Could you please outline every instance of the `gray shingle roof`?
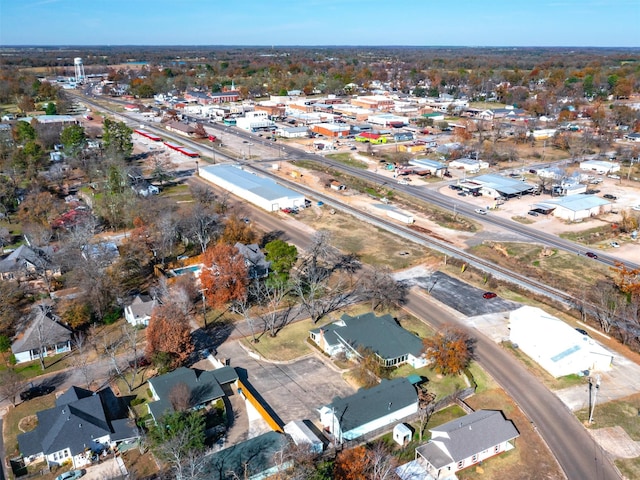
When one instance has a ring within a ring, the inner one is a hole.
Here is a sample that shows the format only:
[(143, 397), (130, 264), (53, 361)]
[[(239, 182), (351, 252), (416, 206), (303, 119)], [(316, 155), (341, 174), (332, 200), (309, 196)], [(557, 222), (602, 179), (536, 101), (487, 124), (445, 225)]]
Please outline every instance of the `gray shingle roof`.
[(13, 353), (17, 353), (41, 348), (41, 338), (47, 347), (60, 343), (66, 343), (71, 339), (72, 333), (69, 329), (58, 323), (48, 314), (44, 312), (38, 312), (36, 317), (29, 324), (20, 338), (13, 342), (11, 348)]
[[(519, 436), (519, 433), (512, 422), (506, 419), (501, 411), (485, 410), (479, 410), (473, 413), (446, 423), (430, 430), (432, 434), (432, 441), (418, 448), (417, 452), (426, 459), (436, 468), (440, 468), (449, 464), (457, 462)], [(439, 436), (439, 431), (446, 435)]]
[(156, 420), (160, 418), (164, 413), (174, 411), (169, 398), (171, 390), (177, 385), (183, 383), (188, 387), (191, 393), (190, 405), (197, 406), (225, 396), (220, 384), (233, 383), (238, 377), (233, 367), (224, 367), (217, 370), (205, 371), (181, 367), (171, 372), (148, 380), (158, 396), (159, 400), (148, 403), (149, 409)]
[(207, 457), (207, 464), (205, 468), (206, 478), (213, 480), (229, 480), (237, 478), (245, 478), (245, 474), (250, 478), (264, 478), (258, 475), (275, 466), (275, 453), (285, 449), (290, 440), (287, 435), (276, 432), (268, 432), (215, 453)]
[[(372, 350), (384, 359), (391, 359), (400, 357), (409, 353), (418, 358), (423, 350), (423, 344), (420, 338), (399, 326), (393, 317), (388, 314), (378, 317), (372, 312), (353, 317), (345, 314), (341, 317), (341, 321), (323, 327), (325, 339), (333, 341), (332, 333), (338, 339), (351, 347), (355, 350), (359, 347), (364, 347)], [(320, 332), (316, 328), (313, 332)], [(344, 321), (344, 326), (340, 324)]]
[(69, 447), (72, 455), (77, 455), (93, 444), (93, 440), (108, 435), (113, 441), (112, 434), (126, 438), (132, 438), (138, 435), (134, 429), (125, 422), (117, 422), (118, 432), (114, 428), (112, 421), (126, 420), (126, 409), (121, 405), (120, 401), (109, 388), (96, 393), (73, 386), (70, 390), (57, 399), (55, 407), (37, 413), (38, 425), (33, 431), (18, 435), (18, 441), (21, 453), (28, 456), (40, 453), (51, 454)]
[(401, 409), (417, 402), (418, 398), (416, 388), (405, 378), (397, 378), (392, 380), (383, 380), (380, 384), (369, 389), (361, 389), (349, 397), (334, 399), (328, 408), (333, 410), (340, 423), (342, 431), (346, 432)]

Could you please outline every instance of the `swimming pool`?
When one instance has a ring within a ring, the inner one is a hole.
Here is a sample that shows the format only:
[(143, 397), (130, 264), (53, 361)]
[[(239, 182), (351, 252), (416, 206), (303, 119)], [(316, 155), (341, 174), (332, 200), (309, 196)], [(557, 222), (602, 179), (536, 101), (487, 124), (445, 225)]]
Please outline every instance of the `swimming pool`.
[(202, 265), (200, 264), (194, 264), (196, 265), (192, 265), (175, 269), (169, 270), (173, 277), (174, 276), (178, 276), (183, 275), (188, 273), (192, 273), (197, 276), (199, 276), (200, 272), (202, 269)]

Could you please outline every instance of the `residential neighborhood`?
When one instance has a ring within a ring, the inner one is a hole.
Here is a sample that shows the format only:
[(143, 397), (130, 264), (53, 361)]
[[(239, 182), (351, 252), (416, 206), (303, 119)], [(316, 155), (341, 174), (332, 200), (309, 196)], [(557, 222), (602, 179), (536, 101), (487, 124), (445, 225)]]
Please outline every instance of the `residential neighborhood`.
[(272, 48), (120, 47), (104, 47), (103, 61), (88, 47), (67, 52), (3, 47), (7, 73), (0, 73), (0, 358), (1, 468), (6, 478), (289, 479), (587, 478), (598, 467), (602, 479), (640, 476), (637, 417), (640, 406), (640, 263), (640, 153), (634, 136), (640, 129), (637, 50), (523, 48), (518, 58), (497, 48), (337, 48)]

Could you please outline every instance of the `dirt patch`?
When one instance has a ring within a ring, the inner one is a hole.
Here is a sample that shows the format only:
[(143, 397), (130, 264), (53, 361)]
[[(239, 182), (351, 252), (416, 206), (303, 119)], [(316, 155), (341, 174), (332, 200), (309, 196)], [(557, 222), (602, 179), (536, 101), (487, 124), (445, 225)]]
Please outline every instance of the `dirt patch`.
[(36, 415), (30, 415), (25, 417), (24, 417), (19, 421), (18, 426), (19, 430), (24, 433), (31, 431), (37, 427), (38, 423), (38, 419)]
[(592, 430), (590, 428), (589, 432), (599, 445), (610, 454), (616, 457), (625, 458), (634, 458), (640, 456), (640, 442), (634, 441), (621, 426), (615, 426)]

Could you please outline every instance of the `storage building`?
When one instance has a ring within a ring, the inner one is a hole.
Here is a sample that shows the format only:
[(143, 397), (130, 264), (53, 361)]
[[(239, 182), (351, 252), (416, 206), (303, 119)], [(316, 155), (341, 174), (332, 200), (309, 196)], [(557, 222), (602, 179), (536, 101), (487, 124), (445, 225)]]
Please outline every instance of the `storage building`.
[(305, 207), (305, 198), (302, 194), (286, 188), (272, 180), (248, 171), (237, 165), (219, 164), (221, 165), (212, 165), (200, 168), (200, 177), (259, 207), (269, 211), (277, 211), (283, 208)]
[(610, 369), (613, 359), (613, 354), (589, 337), (582, 334), (566, 323), (536, 307), (525, 306), (510, 313), (510, 339), (512, 343), (556, 378), (563, 376), (594, 370), (601, 371)]

